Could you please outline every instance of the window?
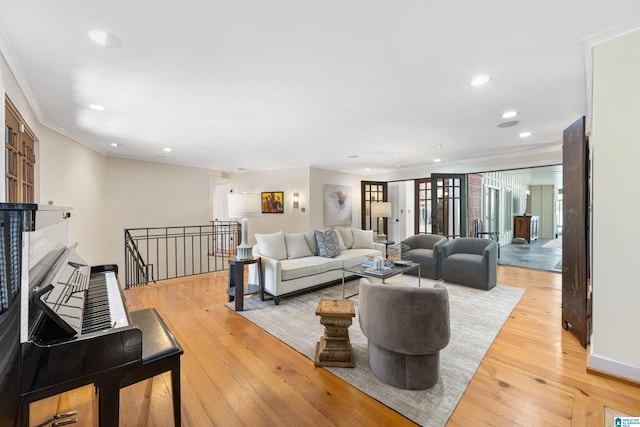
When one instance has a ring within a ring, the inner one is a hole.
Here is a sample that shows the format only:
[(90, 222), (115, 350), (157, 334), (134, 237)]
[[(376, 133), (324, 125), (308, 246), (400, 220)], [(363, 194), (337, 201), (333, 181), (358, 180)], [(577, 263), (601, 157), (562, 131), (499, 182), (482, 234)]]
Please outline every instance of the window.
[(8, 97), (7, 96), (5, 106), (5, 194), (7, 202), (28, 203), (35, 203), (35, 197), (36, 138)]

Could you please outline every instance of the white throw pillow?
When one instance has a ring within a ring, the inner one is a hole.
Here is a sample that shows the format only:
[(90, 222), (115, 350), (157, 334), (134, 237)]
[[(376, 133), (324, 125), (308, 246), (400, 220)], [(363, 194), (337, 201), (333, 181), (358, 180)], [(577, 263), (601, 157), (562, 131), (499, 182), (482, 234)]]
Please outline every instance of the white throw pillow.
[(305, 230), (304, 232), (303, 230), (303, 235), (312, 254), (313, 255), (317, 255), (318, 252), (316, 243), (314, 231), (309, 230)]
[(259, 252), (266, 257), (278, 260), (282, 260), (287, 259), (287, 250), (283, 231), (279, 231), (271, 234), (255, 234), (256, 241), (259, 246)]
[(342, 234), (340, 231), (341, 230), (337, 228), (332, 230), (336, 231), (335, 232), (337, 238), (340, 251), (343, 251), (347, 249), (347, 248), (343, 239)]
[(342, 228), (338, 228), (339, 234), (341, 237), (346, 249), (351, 249), (353, 246), (354, 240), (352, 228), (344, 228), (340, 227)]
[(352, 229), (353, 235), (353, 244), (352, 249), (374, 249), (373, 231), (371, 230)]
[(294, 234), (285, 234), (285, 240), (288, 259), (292, 259), (306, 257), (313, 255), (310, 250), (308, 245), (302, 233), (296, 233)]

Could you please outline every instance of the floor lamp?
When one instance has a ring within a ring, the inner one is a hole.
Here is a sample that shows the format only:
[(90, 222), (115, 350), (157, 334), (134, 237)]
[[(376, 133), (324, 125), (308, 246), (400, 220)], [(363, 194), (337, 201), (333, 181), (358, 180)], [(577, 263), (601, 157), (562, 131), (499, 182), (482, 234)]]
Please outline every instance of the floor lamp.
[(387, 217), (391, 217), (391, 202), (371, 202), (371, 217), (378, 217), (378, 233), (376, 239), (377, 242), (386, 242), (386, 234), (384, 234), (383, 225), (383, 218)]
[(252, 259), (252, 247), (248, 243), (248, 238), (249, 234), (248, 227), (248, 218), (260, 216), (262, 212), (261, 198), (260, 194), (254, 193), (230, 193), (228, 196), (228, 214), (229, 218), (241, 219), (241, 243), (237, 248), (236, 259), (241, 260)]

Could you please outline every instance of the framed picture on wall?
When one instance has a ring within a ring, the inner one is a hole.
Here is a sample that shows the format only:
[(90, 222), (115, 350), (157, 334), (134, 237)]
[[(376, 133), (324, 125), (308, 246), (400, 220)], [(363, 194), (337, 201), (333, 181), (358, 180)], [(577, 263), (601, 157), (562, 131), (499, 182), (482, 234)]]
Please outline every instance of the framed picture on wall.
[(274, 192), (261, 192), (262, 209), (262, 213), (284, 213), (284, 196), (282, 191), (278, 191)]
[(324, 223), (325, 226), (337, 226), (350, 225), (352, 222), (352, 191), (351, 186), (339, 185), (324, 185), (324, 210), (325, 208)]

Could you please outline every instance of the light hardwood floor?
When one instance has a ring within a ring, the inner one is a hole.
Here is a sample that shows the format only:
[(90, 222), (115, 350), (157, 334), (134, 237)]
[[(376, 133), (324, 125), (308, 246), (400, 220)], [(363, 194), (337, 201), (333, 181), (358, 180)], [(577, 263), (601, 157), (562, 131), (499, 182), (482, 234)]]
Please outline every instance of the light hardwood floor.
[[(182, 413), (184, 426), (250, 426), (415, 425), (410, 421), (347, 384), (322, 368), (314, 368), (313, 362), (224, 306), (226, 299), (227, 275), (223, 272), (164, 282), (160, 284), (126, 291), (128, 305), (131, 310), (155, 306), (186, 351), (182, 359)], [(587, 354), (575, 337), (561, 327), (561, 274), (513, 267), (499, 266), (498, 283), (526, 288), (526, 292), (490, 348), (447, 425), (452, 426), (604, 426), (605, 407), (640, 417), (640, 387), (586, 373)], [(170, 378), (167, 374), (129, 387), (121, 391), (121, 426), (171, 426)]]

